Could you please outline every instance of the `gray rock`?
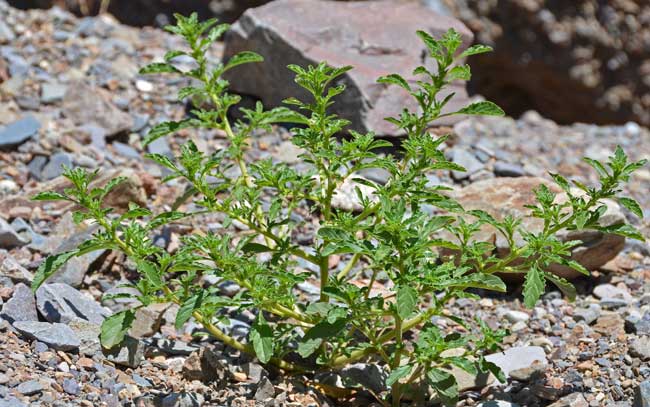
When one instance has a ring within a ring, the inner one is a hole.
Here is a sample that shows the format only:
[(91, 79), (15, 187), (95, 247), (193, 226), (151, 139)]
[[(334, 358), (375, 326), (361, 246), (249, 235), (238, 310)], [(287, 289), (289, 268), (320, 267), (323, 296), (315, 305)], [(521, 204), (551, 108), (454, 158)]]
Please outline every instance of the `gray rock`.
[(0, 128), (0, 149), (5, 148), (11, 148), (21, 144), (37, 134), (41, 126), (40, 122), (34, 116), (27, 116), (9, 124), (3, 128)]
[(46, 344), (52, 349), (66, 351), (78, 349), (80, 345), (80, 341), (71, 328), (66, 325), (59, 323), (53, 323), (30, 321), (18, 321), (13, 324), (14, 328), (27, 337), (31, 339), (37, 340)]
[(26, 407), (28, 406), (16, 398), (11, 396), (1, 399), (0, 400), (0, 407)]
[(155, 303), (138, 309), (135, 315), (135, 319), (129, 331), (129, 335), (138, 338), (148, 337), (154, 335), (160, 328), (163, 316), (166, 310), (170, 307), (171, 303)]
[(527, 313), (521, 311), (511, 310), (510, 310), (505, 313), (504, 317), (509, 321), (512, 323), (523, 322), (524, 322), (528, 321), (530, 317)]
[(650, 335), (650, 311), (644, 314), (641, 318), (635, 317), (637, 318), (626, 318), (626, 329), (630, 332), (639, 335)]
[(641, 382), (635, 391), (634, 407), (650, 407), (650, 379), (645, 381)]
[(492, 400), (488, 401), (482, 402), (477, 405), (477, 407), (519, 407), (519, 404), (513, 403), (508, 401), (498, 400)]
[(4, 304), (0, 313), (0, 317), (1, 317), (12, 323), (16, 321), (37, 321), (38, 319), (35, 300), (31, 289), (21, 282), (15, 286), (13, 296)]
[(630, 355), (640, 358), (643, 361), (650, 360), (650, 336), (644, 336), (634, 340), (630, 345), (629, 351)]
[(106, 131), (106, 136), (109, 137), (129, 131), (133, 125), (133, 120), (130, 115), (118, 109), (100, 89), (94, 88), (82, 82), (77, 82), (69, 85), (64, 97), (62, 111), (64, 115), (70, 119), (77, 125), (81, 125), (94, 124), (102, 128)]
[(524, 168), (520, 165), (501, 161), (496, 161), (494, 164), (494, 171), (495, 175), (502, 177), (517, 177), (524, 176), (525, 172)]
[(455, 148), (450, 152), (452, 161), (457, 164), (465, 168), (466, 170), (465, 172), (461, 171), (452, 171), (452, 177), (456, 180), (460, 181), (469, 178), (473, 174), (477, 172), (483, 168), (483, 163), (480, 162), (475, 155), (468, 151), (464, 149), (460, 148)]
[(600, 317), (601, 313), (601, 307), (597, 304), (592, 304), (587, 308), (580, 308), (575, 310), (573, 315), (574, 321), (583, 321), (589, 325), (596, 321)]
[(600, 284), (594, 288), (593, 293), (594, 295), (602, 300), (609, 299), (617, 299), (624, 300), (628, 302), (632, 300), (631, 294), (625, 289), (617, 287), (611, 284)]
[[(421, 64), (432, 66), (434, 61), (426, 56), (424, 44), (415, 36), (413, 27), (424, 27), (437, 38), (453, 26), (461, 34), (464, 48), (472, 42), (472, 33), (457, 20), (437, 14), (418, 2), (347, 2), (295, 0), (278, 0), (257, 8), (248, 9), (225, 37), (224, 61), (241, 51), (248, 50), (260, 53), (265, 59), (264, 64), (247, 64), (226, 75), (234, 92), (259, 97), (267, 107), (280, 106), (287, 97), (294, 96), (301, 100), (309, 100), (305, 91), (294, 83), (294, 74), (285, 67), (290, 63), (301, 66), (314, 65), (325, 60), (333, 66), (352, 65), (356, 68), (348, 72), (336, 83), (345, 83), (348, 91), (337, 99), (330, 111), (352, 121), (351, 129), (364, 133), (371, 130), (382, 136), (402, 135), (401, 131), (383, 119), (390, 116), (398, 116), (405, 107), (415, 111), (417, 103), (402, 88), (376, 83), (377, 77), (391, 73), (399, 73), (410, 81), (418, 79), (412, 73), (415, 66)], [(463, 85), (455, 84), (448, 90), (457, 94), (445, 108), (452, 112), (467, 103), (467, 94)], [(439, 122), (449, 125), (455, 119)]]
[(199, 347), (187, 343), (182, 341), (168, 339), (164, 339), (159, 339), (155, 342), (155, 346), (159, 349), (165, 353), (169, 355), (176, 355), (187, 356), (199, 349)]
[(5, 221), (4, 219), (0, 218), (0, 249), (8, 249), (23, 246), (29, 243), (29, 239), (26, 239), (15, 231), (10, 224)]
[(24, 395), (28, 396), (33, 395), (39, 393), (43, 391), (43, 385), (39, 381), (35, 380), (29, 380), (21, 383), (16, 387), (16, 391)]
[(512, 347), (502, 352), (489, 355), (485, 357), (485, 359), (499, 366), (506, 376), (509, 376), (512, 371), (529, 368), (535, 364), (539, 364), (544, 365), (548, 364), (545, 353), (542, 347), (536, 346), (522, 346), (518, 347)]
[[(70, 259), (56, 272), (47, 280), (52, 283), (64, 283), (74, 287), (78, 287), (82, 284), (83, 280), (91, 265), (105, 253), (105, 250), (98, 250), (76, 257)], [(61, 253), (75, 248), (84, 241), (88, 240), (97, 229), (93, 226), (85, 230), (75, 232), (66, 239), (55, 249), (54, 253)], [(109, 208), (112, 205), (108, 204)]]
[(33, 274), (23, 267), (17, 262), (15, 258), (8, 254), (6, 251), (0, 250), (0, 277), (8, 277), (15, 283), (23, 282), (29, 284), (33, 279)]
[(255, 393), (255, 399), (258, 403), (262, 403), (267, 400), (275, 396), (275, 388), (271, 382), (267, 377), (263, 377), (260, 382)]
[(55, 83), (44, 83), (41, 88), (41, 102), (47, 104), (54, 103), (58, 102), (62, 100), (67, 90), (67, 86), (63, 84)]
[(46, 180), (50, 180), (62, 175), (65, 167), (71, 168), (73, 164), (71, 156), (69, 154), (62, 152), (57, 152), (51, 156), (47, 164), (43, 168), (41, 172), (41, 179)]
[(346, 367), (341, 370), (340, 375), (345, 385), (349, 384), (353, 386), (362, 385), (360, 386), (368, 388), (377, 393), (383, 391), (385, 387), (385, 381), (387, 377), (386, 372), (377, 365), (373, 364), (357, 363)]
[(78, 382), (73, 378), (65, 378), (62, 385), (64, 391), (68, 394), (77, 396), (80, 392), (80, 387)]
[(75, 319), (67, 324), (74, 332), (80, 342), (79, 353), (90, 357), (102, 354), (102, 349), (99, 338), (101, 330), (100, 326), (84, 320), (82, 319)]
[(14, 33), (12, 29), (1, 19), (0, 20), (0, 44), (6, 43), (10, 43), (12, 41), (16, 38)]
[(111, 313), (94, 300), (86, 296), (74, 288), (66, 284), (60, 283), (43, 284), (36, 292), (36, 299), (38, 310), (48, 322), (58, 322), (67, 323), (78, 318), (85, 320), (98, 325)]
[(144, 359), (144, 353), (145, 347), (143, 342), (131, 337), (126, 337), (123, 343), (118, 345), (111, 349), (103, 349), (104, 356), (110, 361), (116, 364), (123, 366), (134, 368), (138, 367)]
[(118, 142), (113, 142), (112, 145), (116, 153), (124, 157), (134, 159), (140, 159), (141, 157), (140, 153), (132, 147), (126, 144)]
[(573, 393), (567, 396), (566, 396), (552, 404), (547, 407), (589, 407), (589, 404), (581, 393)]
[(248, 362), (243, 366), (243, 370), (246, 374), (251, 382), (256, 383), (260, 382), (264, 378), (269, 376), (268, 372), (260, 365), (256, 363), (252, 362)]
[(180, 393), (173, 393), (163, 398), (162, 403), (162, 407), (201, 407), (204, 403), (204, 398), (201, 394), (197, 393), (190, 393), (182, 392)]

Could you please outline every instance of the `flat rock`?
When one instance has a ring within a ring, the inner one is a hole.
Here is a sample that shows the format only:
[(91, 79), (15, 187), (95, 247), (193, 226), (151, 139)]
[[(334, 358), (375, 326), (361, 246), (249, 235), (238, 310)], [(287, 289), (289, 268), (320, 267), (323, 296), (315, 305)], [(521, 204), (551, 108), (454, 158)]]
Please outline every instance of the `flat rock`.
[(85, 125), (92, 123), (106, 130), (106, 136), (111, 137), (129, 131), (133, 125), (133, 120), (131, 116), (117, 108), (100, 89), (94, 88), (83, 82), (77, 82), (72, 84), (68, 87), (63, 100), (62, 110), (64, 115), (71, 120), (77, 125)]
[(14, 287), (14, 292), (12, 298), (7, 301), (2, 307), (0, 314), (1, 317), (12, 323), (16, 321), (38, 321), (34, 296), (30, 288), (24, 284), (20, 283)]
[(634, 340), (630, 345), (629, 353), (633, 356), (637, 357), (643, 361), (650, 360), (650, 336), (644, 336)]
[(136, 312), (134, 321), (129, 331), (129, 335), (135, 338), (140, 338), (152, 336), (159, 330), (164, 312), (170, 307), (170, 303), (155, 303), (145, 307), (139, 308)]
[(59, 322), (66, 323), (79, 318), (95, 324), (101, 324), (105, 318), (111, 314), (108, 310), (104, 308), (93, 299), (86, 296), (74, 288), (66, 284), (60, 283), (43, 284), (36, 292), (36, 299), (38, 310), (48, 322)]
[(650, 407), (650, 379), (645, 381), (641, 382), (635, 391), (634, 407)]
[(27, 116), (9, 124), (3, 128), (0, 128), (0, 149), (5, 148), (12, 148), (25, 142), (29, 139), (38, 134), (38, 132), (41, 126), (40, 122), (33, 116)]
[(9, 278), (15, 283), (23, 282), (26, 283), (30, 283), (33, 279), (33, 274), (26, 269), (18, 263), (16, 259), (4, 250), (0, 250), (0, 276)]
[[(561, 202), (566, 200), (566, 196), (558, 186), (543, 178), (535, 177), (518, 177), (514, 178), (495, 178), (479, 181), (451, 193), (466, 210), (481, 209), (498, 219), (502, 219), (508, 215), (523, 219), (521, 228), (530, 232), (541, 231), (544, 222), (539, 219), (528, 217), (530, 211), (525, 205), (536, 204), (536, 199), (533, 190), (542, 184), (546, 185), (554, 192), (558, 194), (556, 201)], [(621, 236), (588, 230), (590, 231), (559, 231), (558, 236), (562, 241), (579, 240), (583, 242), (572, 250), (572, 259), (577, 261), (589, 270), (597, 269), (615, 257), (624, 248), (625, 238)], [(618, 204), (613, 201), (605, 199), (601, 202), (607, 206), (607, 211), (601, 218), (601, 225), (606, 226), (625, 221), (625, 218)], [(582, 275), (578, 272), (563, 265), (554, 264), (549, 270), (563, 277), (573, 279)], [(503, 257), (509, 255), (509, 247), (506, 240), (500, 234), (496, 233), (496, 245), (499, 256)], [(490, 241), (495, 235), (495, 231), (490, 227), (486, 225), (475, 235), (475, 240)], [(516, 233), (515, 242), (518, 246), (526, 243), (521, 236)]]
[(39, 381), (35, 380), (31, 380), (20, 383), (15, 390), (24, 395), (29, 396), (42, 392), (44, 389), (43, 385)]
[(581, 393), (573, 393), (568, 395), (548, 406), (549, 407), (589, 407), (589, 404)]
[[(299, 0), (278, 0), (260, 7), (247, 10), (227, 34), (225, 40), (224, 61), (244, 50), (254, 51), (264, 56), (264, 63), (243, 65), (225, 75), (233, 91), (257, 97), (269, 108), (282, 105), (282, 101), (290, 96), (303, 100), (310, 100), (306, 92), (295, 84), (293, 72), (286, 68), (288, 64), (315, 65), (324, 60), (336, 67), (351, 65), (356, 68), (345, 74), (339, 82), (347, 85), (347, 90), (329, 110), (351, 121), (351, 129), (362, 132), (373, 131), (382, 136), (395, 136), (403, 133), (383, 119), (389, 116), (398, 116), (404, 107), (416, 110), (416, 103), (402, 88), (376, 83), (378, 77), (392, 73), (399, 73), (409, 81), (417, 80), (412, 71), (419, 65), (433, 66), (433, 61), (425, 51), (425, 47), (414, 31), (422, 28), (438, 38), (452, 26), (462, 35), (464, 49), (472, 42), (473, 35), (459, 20), (436, 13), (418, 2), (377, 1), (373, 2), (346, 2)], [(451, 112), (467, 104), (468, 98), (464, 85), (458, 84), (450, 87), (447, 91), (457, 93), (446, 108)], [(440, 125), (452, 123), (454, 120), (440, 120)]]
[(30, 321), (18, 321), (13, 324), (14, 328), (27, 337), (31, 339), (37, 340), (46, 344), (51, 348), (56, 350), (69, 351), (79, 349), (80, 341), (69, 326), (59, 323), (53, 323)]
[(80, 342), (79, 353), (90, 357), (102, 354), (102, 349), (99, 338), (100, 337), (101, 329), (100, 325), (97, 325), (82, 319), (78, 319), (71, 321), (67, 324), (74, 332)]
[(538, 346), (522, 346), (518, 347), (512, 347), (502, 352), (489, 355), (485, 357), (485, 359), (499, 366), (506, 376), (510, 376), (510, 373), (517, 370), (530, 368), (536, 364), (540, 364), (544, 365), (548, 363), (543, 348)]

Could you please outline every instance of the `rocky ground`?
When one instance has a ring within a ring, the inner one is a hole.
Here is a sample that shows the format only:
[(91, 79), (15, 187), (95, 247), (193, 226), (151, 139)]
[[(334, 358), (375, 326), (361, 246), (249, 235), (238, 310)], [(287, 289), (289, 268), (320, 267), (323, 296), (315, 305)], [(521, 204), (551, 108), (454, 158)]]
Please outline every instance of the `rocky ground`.
[[(127, 306), (122, 300), (100, 302), (103, 294), (125, 290), (117, 286), (135, 278), (134, 269), (115, 253), (95, 253), (76, 259), (33, 295), (29, 288), (33, 271), (48, 254), (67, 250), (94, 231), (74, 226), (68, 206), (28, 201), (36, 191), (63, 188), (61, 164), (100, 169), (105, 179), (120, 173), (130, 178), (123, 188), (108, 198), (118, 208), (134, 201), (154, 207), (171, 204), (183, 191), (183, 184), (161, 184), (162, 168), (141, 158), (144, 151), (173, 155), (189, 136), (208, 151), (224, 147), (225, 141), (220, 133), (185, 131), (142, 148), (141, 139), (153, 123), (184, 117), (187, 108), (174, 97), (183, 82), (173, 78), (138, 77), (137, 69), (179, 43), (160, 30), (123, 27), (108, 17), (78, 19), (63, 11), (16, 11), (0, 0), (0, 317), (0, 407), (31, 405), (137, 406), (372, 405), (372, 396), (361, 389), (344, 400), (333, 400), (320, 392), (319, 382), (330, 383), (338, 377), (319, 377), (306, 381), (299, 377), (284, 377), (200, 334), (199, 326), (190, 322), (181, 332), (173, 328), (175, 306), (157, 305), (141, 309), (126, 345), (110, 353), (103, 352), (97, 340), (98, 325), (104, 317)], [(458, 376), (463, 392), (459, 406), (648, 406), (650, 402), (650, 248), (646, 243), (628, 242), (619, 245), (597, 235), (593, 245), (582, 248), (601, 260), (592, 276), (576, 280), (580, 297), (572, 304), (550, 288), (536, 308), (527, 311), (521, 303), (516, 282), (506, 296), (486, 296), (479, 302), (460, 300), (450, 306), (453, 312), (479, 316), (493, 327), (508, 327), (512, 334), (505, 339), (506, 352), (490, 356), (510, 376), (507, 384), (492, 383), (492, 379)], [(530, 111), (520, 119), (469, 119), (435, 131), (452, 133), (445, 154), (468, 169), (468, 173), (430, 173), (431, 180), (453, 186), (461, 196), (470, 188), (484, 188), (486, 209), (492, 203), (486, 191), (508, 188), (525, 198), (549, 168), (588, 183), (595, 179), (580, 157), (604, 158), (620, 143), (634, 159), (650, 158), (650, 131), (631, 122), (622, 126), (558, 125)], [(268, 157), (301, 167), (287, 130), (279, 128), (254, 140), (248, 159)], [(372, 365), (356, 364), (337, 373), (343, 380), (359, 382), (363, 388), (382, 390), (384, 373)], [(156, 243), (173, 251), (181, 237), (195, 227), (219, 229), (219, 219), (200, 219), (197, 223), (176, 225), (163, 230)], [(626, 187), (650, 216), (650, 168), (643, 168)], [(222, 327), (237, 337), (246, 337), (254, 316), (246, 313), (231, 316), (230, 325)], [(616, 216), (625, 217), (649, 236), (650, 226), (618, 208)], [(313, 227), (299, 229), (296, 240), (308, 246), (314, 239)], [(235, 295), (239, 287), (224, 282), (205, 281), (219, 286), (225, 295)], [(361, 175), (381, 183), (387, 175), (372, 170)], [(355, 205), (352, 199), (340, 191), (341, 207)], [(300, 287), (306, 297), (313, 296), (315, 285), (305, 284)], [(309, 217), (308, 207), (296, 216)], [(222, 50), (216, 46), (215, 59)]]

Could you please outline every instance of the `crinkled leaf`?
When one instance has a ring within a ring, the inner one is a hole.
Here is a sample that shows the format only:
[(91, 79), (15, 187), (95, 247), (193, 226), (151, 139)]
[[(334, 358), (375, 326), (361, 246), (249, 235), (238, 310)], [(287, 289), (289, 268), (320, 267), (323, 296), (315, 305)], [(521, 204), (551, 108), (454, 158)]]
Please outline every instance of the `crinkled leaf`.
[(398, 316), (402, 319), (406, 319), (412, 314), (416, 307), (417, 303), (418, 295), (417, 290), (413, 287), (409, 285), (402, 285), (397, 288), (396, 299), (396, 304), (397, 312)]
[(36, 201), (62, 200), (71, 200), (69, 197), (63, 194), (57, 192), (51, 191), (45, 191), (37, 194), (31, 198), (31, 200)]
[(231, 57), (225, 65), (224, 68), (224, 72), (237, 66), (242, 64), (258, 62), (263, 62), (264, 58), (260, 55), (254, 52), (250, 51), (243, 51)]
[(185, 128), (190, 127), (194, 124), (194, 120), (190, 119), (186, 119), (178, 122), (172, 121), (163, 122), (156, 125), (152, 127), (143, 141), (143, 145), (147, 145), (159, 138), (170, 134)]
[(376, 81), (379, 83), (389, 84), (393, 84), (399, 86), (408, 91), (411, 91), (411, 88), (407, 81), (400, 75), (398, 74), (391, 74), (386, 76), (381, 77)]
[(640, 218), (643, 218), (643, 211), (637, 201), (631, 198), (625, 197), (619, 197), (617, 199), (620, 204)]
[(542, 271), (537, 267), (533, 265), (526, 275), (524, 284), (523, 289), (524, 301), (525, 305), (529, 308), (533, 308), (538, 300), (544, 292), (545, 288), (545, 280)]
[(269, 252), (273, 250), (269, 247), (265, 245), (259, 243), (251, 242), (247, 242), (242, 248), (243, 252), (260, 253)]
[(470, 47), (464, 51), (459, 55), (459, 58), (463, 58), (469, 56), (493, 51), (492, 47), (480, 44), (478, 44)]
[(390, 375), (386, 379), (386, 386), (390, 387), (401, 379), (405, 377), (411, 373), (413, 366), (411, 365), (403, 365), (391, 371)]
[(545, 273), (546, 279), (550, 281), (559, 288), (570, 301), (574, 301), (576, 297), (576, 290), (575, 286), (565, 279), (556, 275), (552, 273)]
[(139, 74), (143, 75), (146, 74), (172, 73), (181, 73), (181, 71), (171, 65), (167, 63), (152, 63), (140, 69)]
[(471, 79), (471, 70), (469, 65), (460, 65), (452, 68), (447, 75), (447, 79), (450, 81), (457, 80), (462, 80), (466, 81)]
[(622, 236), (641, 241), (645, 241), (645, 238), (637, 229), (630, 225), (626, 224), (619, 224), (615, 225), (612, 225), (604, 227), (599, 227), (598, 229), (603, 232), (616, 234)]
[(451, 114), (481, 115), (498, 116), (504, 116), (505, 113), (499, 106), (492, 102), (488, 101), (482, 101), (473, 103)]
[(346, 324), (346, 319), (341, 319), (333, 323), (326, 321), (321, 321), (309, 330), (302, 339), (298, 346), (298, 353), (303, 357), (308, 357), (315, 352), (322, 343), (324, 339), (332, 337), (336, 335), (344, 329)]
[(204, 292), (201, 290), (196, 294), (187, 299), (181, 306), (178, 311), (175, 320), (175, 325), (176, 329), (181, 329), (184, 324), (189, 320), (195, 310), (200, 307), (203, 299)]
[(455, 377), (449, 373), (440, 369), (432, 368), (426, 372), (426, 376), (427, 380), (437, 393), (440, 399), (445, 406), (455, 406), (457, 402), (459, 391)]

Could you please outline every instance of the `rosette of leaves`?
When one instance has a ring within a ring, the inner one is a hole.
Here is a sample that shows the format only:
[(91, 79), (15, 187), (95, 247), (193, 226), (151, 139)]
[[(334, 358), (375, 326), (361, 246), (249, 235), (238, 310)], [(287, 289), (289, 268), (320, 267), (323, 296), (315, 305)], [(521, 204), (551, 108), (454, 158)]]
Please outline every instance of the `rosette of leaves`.
[[(387, 119), (406, 133), (399, 154), (380, 155), (375, 151), (392, 145), (370, 133), (347, 132), (348, 137), (339, 139), (349, 122), (327, 112), (337, 96), (346, 91), (341, 79), (352, 67), (331, 67), (324, 63), (309, 67), (289, 66), (297, 84), (311, 94), (311, 100), (287, 99), (287, 106), (266, 110), (258, 103), (254, 109), (239, 108), (241, 119), (233, 122), (229, 114), (240, 98), (228, 92), (228, 83), (221, 74), (242, 64), (263, 62), (254, 52), (241, 52), (224, 63), (213, 63), (206, 58), (209, 48), (229, 27), (212, 20), (199, 22), (195, 13), (189, 17), (177, 16), (177, 24), (166, 29), (186, 39), (187, 49), (168, 51), (163, 61), (143, 67), (141, 74), (169, 73), (191, 79), (192, 85), (180, 89), (179, 99), (196, 98), (206, 101), (185, 120), (160, 123), (151, 129), (144, 144), (187, 128), (217, 129), (226, 135), (230, 144), (223, 151), (203, 152), (189, 139), (175, 160), (156, 153), (146, 155), (169, 171), (166, 180), (181, 179), (189, 186), (181, 201), (191, 200), (200, 210), (192, 212), (153, 210), (132, 204), (124, 214), (114, 214), (102, 199), (123, 180), (117, 178), (101, 188), (90, 186), (97, 173), (73, 168), (64, 171), (73, 186), (62, 193), (48, 192), (37, 195), (36, 200), (68, 200), (78, 205), (74, 221), (98, 223), (100, 230), (74, 250), (48, 257), (39, 268), (32, 286), (34, 290), (69, 259), (97, 249), (120, 250), (136, 265), (140, 278), (131, 284), (141, 307), (156, 302), (173, 302), (180, 306), (175, 323), (179, 329), (192, 318), (210, 334), (232, 348), (255, 355), (260, 361), (291, 373), (308, 374), (325, 369), (335, 370), (359, 361), (378, 363), (387, 368), (386, 392), (375, 395), (382, 403), (398, 405), (406, 387), (425, 380), (445, 405), (454, 405), (459, 391), (450, 369), (453, 365), (470, 373), (491, 372), (504, 381), (501, 371), (483, 357), (497, 350), (506, 331), (494, 331), (481, 321), (465, 320), (444, 307), (451, 299), (476, 298), (473, 288), (505, 292), (506, 286), (497, 273), (525, 273), (524, 301), (532, 307), (551, 281), (571, 299), (576, 295), (570, 283), (546, 271), (551, 263), (560, 263), (587, 273), (581, 265), (570, 259), (570, 250), (577, 242), (561, 242), (555, 234), (564, 229), (594, 229), (640, 239), (641, 235), (629, 225), (599, 226), (604, 198), (613, 198), (640, 217), (643, 213), (633, 199), (619, 196), (621, 183), (646, 162), (629, 162), (620, 147), (606, 164), (587, 159), (600, 176), (600, 185), (594, 187), (572, 182), (585, 193), (575, 194), (570, 182), (558, 174), (550, 174), (570, 198), (559, 204), (550, 190), (540, 185), (530, 215), (544, 220), (543, 230), (536, 233), (520, 229), (520, 219), (508, 217), (499, 221), (483, 211), (466, 211), (445, 193), (446, 187), (429, 185), (426, 173), (438, 170), (464, 170), (446, 159), (440, 148), (447, 137), (433, 137), (427, 130), (435, 120), (448, 115), (502, 115), (504, 111), (489, 101), (479, 101), (452, 113), (444, 109), (453, 95), (441, 97), (441, 93), (451, 81), (470, 79), (470, 68), (462, 61), (471, 55), (491, 51), (480, 44), (458, 53), (462, 38), (452, 29), (438, 39), (424, 32), (418, 33), (437, 69), (420, 66), (413, 71), (418, 81), (409, 81), (395, 73), (378, 79), (383, 85), (400, 87), (417, 101), (418, 108)], [(247, 140), (276, 123), (292, 123), (292, 142), (304, 151), (300, 157), (312, 169), (304, 172), (270, 160), (246, 162)], [(225, 219), (223, 233), (207, 232), (183, 236), (181, 247), (172, 254), (153, 244), (152, 236), (164, 225), (211, 213), (221, 213)], [(114, 314), (103, 322), (100, 340), (107, 349), (122, 342), (134, 318), (137, 306)], [(335, 192), (348, 179), (372, 188), (372, 197), (356, 191), (362, 210), (352, 213), (335, 209), (332, 204)], [(257, 317), (246, 341), (238, 340), (217, 326), (232, 310), (253, 312)], [(307, 202), (318, 221), (317, 238), (311, 248), (299, 245), (291, 232), (307, 220), (290, 215)], [(295, 287), (312, 276), (298, 266), (298, 261), (312, 263), (319, 271), (319, 298), (310, 302), (299, 296)], [(510, 256), (496, 257), (494, 244), (472, 238), (483, 225), (490, 225), (511, 244)], [(222, 296), (217, 287), (199, 283), (204, 275), (236, 283), (243, 289), (233, 297)], [(379, 167), (391, 175), (383, 186), (356, 176), (360, 170)], [(173, 63), (180, 55), (195, 61), (194, 69), (183, 71)], [(348, 262), (337, 273), (330, 273), (329, 261), (335, 254)], [(233, 221), (247, 226), (247, 234), (238, 237), (228, 229)], [(379, 295), (371, 290), (380, 275), (389, 281)], [(450, 328), (445, 331), (431, 321), (433, 317), (446, 319)], [(452, 249), (452, 258), (439, 256), (439, 248)], [(354, 284), (363, 274), (371, 276), (367, 285)], [(516, 246), (516, 234), (523, 236), (525, 245)], [(448, 231), (454, 238), (441, 239), (441, 231)], [(432, 214), (425, 207), (440, 209)]]

